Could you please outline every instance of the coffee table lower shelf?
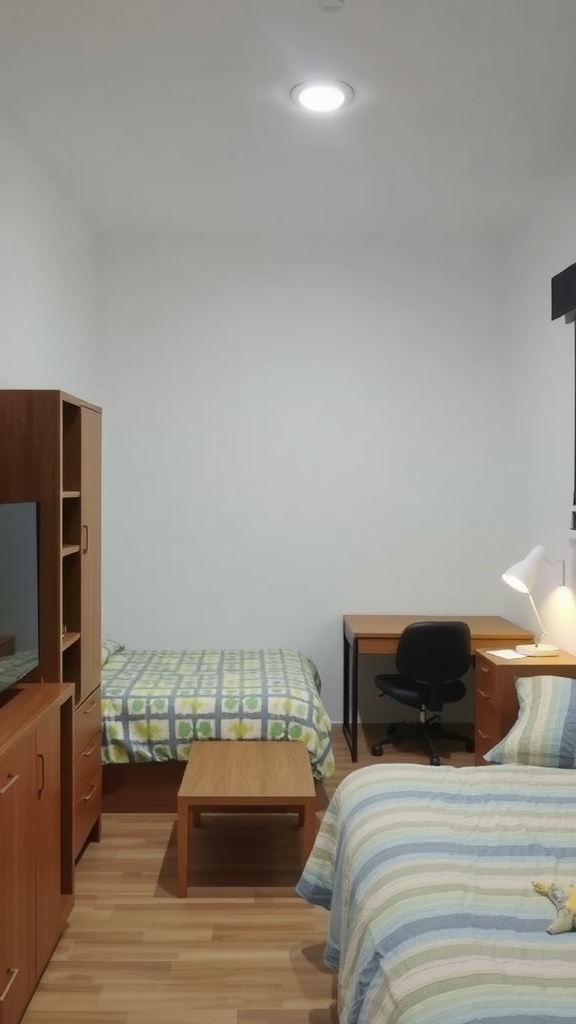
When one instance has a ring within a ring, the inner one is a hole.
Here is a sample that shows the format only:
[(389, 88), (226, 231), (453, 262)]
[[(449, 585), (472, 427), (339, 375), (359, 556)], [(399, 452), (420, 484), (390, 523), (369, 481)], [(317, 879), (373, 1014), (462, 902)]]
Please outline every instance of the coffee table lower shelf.
[(178, 897), (187, 896), (189, 856), (189, 810), (193, 810), (193, 825), (200, 825), (201, 811), (278, 810), (297, 811), (302, 829), (303, 856), (307, 859), (316, 838), (316, 794), (307, 750), (304, 744), (296, 741), (226, 741), (205, 740), (193, 742), (189, 759), (177, 797)]

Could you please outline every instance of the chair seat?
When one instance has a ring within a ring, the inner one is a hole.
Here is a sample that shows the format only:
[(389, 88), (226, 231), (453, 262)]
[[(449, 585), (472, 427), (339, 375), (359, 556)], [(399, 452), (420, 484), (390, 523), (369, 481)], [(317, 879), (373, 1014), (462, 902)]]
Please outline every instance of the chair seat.
[[(396, 674), (382, 674), (375, 677), (374, 683), (380, 691), (382, 695), (391, 697), (410, 707), (419, 708), (425, 705), (430, 691), (428, 683), (419, 683)], [(466, 691), (465, 683), (458, 679), (443, 684), (442, 694), (444, 703), (454, 702), (463, 698)]]

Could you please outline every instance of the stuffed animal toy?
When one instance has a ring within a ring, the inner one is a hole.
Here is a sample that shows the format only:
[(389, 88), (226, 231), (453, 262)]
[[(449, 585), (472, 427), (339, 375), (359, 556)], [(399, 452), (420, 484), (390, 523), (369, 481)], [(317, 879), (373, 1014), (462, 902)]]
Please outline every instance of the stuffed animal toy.
[(556, 917), (548, 927), (547, 932), (551, 934), (556, 934), (570, 931), (576, 927), (576, 888), (572, 886), (565, 886), (556, 882), (551, 883), (533, 882), (533, 887), (538, 893), (547, 897), (556, 909)]

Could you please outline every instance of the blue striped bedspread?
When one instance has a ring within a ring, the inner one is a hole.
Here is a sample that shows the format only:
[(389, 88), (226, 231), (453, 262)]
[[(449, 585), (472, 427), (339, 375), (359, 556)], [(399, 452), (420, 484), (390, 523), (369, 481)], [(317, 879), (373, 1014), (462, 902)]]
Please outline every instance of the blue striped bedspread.
[(335, 769), (331, 739), (331, 723), (320, 696), (320, 677), (312, 661), (299, 652), (291, 649), (166, 651), (137, 651), (113, 643), (111, 651), (107, 651), (102, 670), (102, 759), (105, 764), (179, 760), (188, 760), (192, 741), (201, 740), (292, 740), (305, 743), (309, 752), (312, 774), (318, 781), (328, 778)]
[(379, 765), (354, 771), (337, 787), (296, 890), (306, 901), (329, 909), (326, 963), (338, 972), (339, 1024), (555, 1024), (576, 1020), (576, 931), (550, 936), (545, 930), (556, 914), (551, 902), (533, 890), (532, 880), (576, 884), (576, 774), (573, 770), (509, 765), (463, 768), (416, 765)]

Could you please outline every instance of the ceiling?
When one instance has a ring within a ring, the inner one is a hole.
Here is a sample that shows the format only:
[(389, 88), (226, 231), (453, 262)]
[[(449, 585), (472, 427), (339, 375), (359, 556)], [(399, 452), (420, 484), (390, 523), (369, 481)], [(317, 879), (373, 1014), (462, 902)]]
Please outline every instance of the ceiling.
[[(347, 0), (341, 11), (324, 12), (315, 0), (0, 0), (0, 108), (15, 131), (100, 229), (115, 231), (222, 235), (364, 236), (404, 230), (505, 231), (521, 222), (547, 194), (576, 175), (576, 0)], [(326, 75), (350, 82), (356, 101), (341, 113), (325, 119), (299, 111), (288, 96), (294, 83)]]

